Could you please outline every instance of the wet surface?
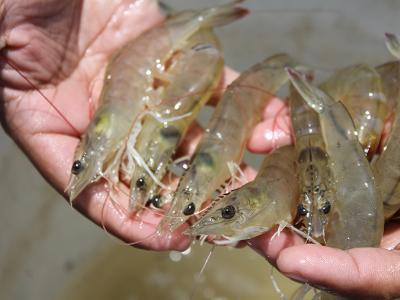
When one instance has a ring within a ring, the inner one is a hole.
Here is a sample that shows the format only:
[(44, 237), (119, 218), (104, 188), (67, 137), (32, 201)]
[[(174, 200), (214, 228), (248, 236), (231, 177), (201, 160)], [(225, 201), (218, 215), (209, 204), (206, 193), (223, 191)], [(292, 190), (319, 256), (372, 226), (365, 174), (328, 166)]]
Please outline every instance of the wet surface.
[[(0, 136), (1, 201), (0, 218), (0, 299), (187, 299), (210, 246), (194, 247), (190, 255), (183, 256), (179, 253), (159, 253), (139, 250), (125, 246), (121, 246), (98, 228), (69, 207), (67, 203), (46, 183), (8, 137), (1, 131)], [(244, 4), (253, 10), (253, 14), (236, 23), (218, 30), (225, 50), (227, 63), (238, 70), (242, 70), (267, 56), (280, 52), (288, 52), (302, 61), (316, 67), (321, 74), (327, 74), (332, 70), (352, 63), (365, 62), (376, 64), (392, 58), (385, 49), (383, 31), (400, 32), (399, 1), (353, 0), (320, 1), (316, 0), (291, 1), (287, 0), (275, 1), (254, 0)], [(233, 250), (218, 247), (211, 258), (195, 294), (195, 299), (280, 299), (272, 289), (269, 278), (270, 266), (249, 249)], [(173, 6), (187, 8), (214, 5), (216, 1), (171, 0), (166, 2)], [(295, 285), (286, 279), (284, 284), (280, 281), (281, 288), (289, 295)], [(252, 165), (257, 165), (260, 157), (249, 156)]]

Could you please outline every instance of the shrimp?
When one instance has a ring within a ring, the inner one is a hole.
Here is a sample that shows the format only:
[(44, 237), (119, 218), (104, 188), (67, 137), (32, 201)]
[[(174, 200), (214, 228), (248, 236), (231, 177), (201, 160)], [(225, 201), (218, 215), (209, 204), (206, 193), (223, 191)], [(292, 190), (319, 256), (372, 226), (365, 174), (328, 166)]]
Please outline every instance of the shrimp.
[[(400, 158), (399, 152), (400, 138), (400, 105), (398, 105), (400, 98), (400, 61), (394, 61), (378, 67), (384, 84), (384, 90), (389, 100), (395, 108), (394, 118), (390, 135), (385, 145), (383, 152), (373, 164), (373, 168), (376, 179), (382, 198), (384, 206), (384, 214), (386, 219), (390, 218), (400, 207), (400, 190), (399, 186), (400, 170), (399, 162)], [(400, 46), (393, 49), (394, 52), (397, 48), (399, 59), (400, 57)]]
[(230, 4), (214, 8), (210, 8), (197, 11), (185, 11), (177, 14), (162, 24), (146, 32), (136, 39), (129, 42), (121, 49), (115, 53), (107, 68), (99, 106), (77, 149), (71, 171), (71, 178), (67, 188), (67, 192), (71, 201), (91, 183), (103, 178), (115, 185), (119, 180), (119, 170), (129, 133), (133, 130), (137, 136), (138, 129), (137, 120), (144, 111), (159, 104), (163, 90), (158, 84), (166, 78), (171, 82), (175, 79), (170, 76), (168, 66), (174, 61), (174, 56), (185, 44), (187, 40), (200, 29), (225, 23), (247, 13), (245, 9)]
[(274, 151), (270, 154), (266, 156), (255, 179), (238, 189), (231, 192), (226, 196), (221, 199), (203, 216), (198, 221), (185, 231), (185, 234), (196, 236), (199, 235), (214, 235), (226, 237), (230, 241), (235, 241), (252, 238), (270, 229), (272, 226), (281, 222), (292, 222), (296, 214), (299, 195), (296, 171), (296, 153), (293, 146), (284, 146)]
[(320, 88), (327, 93), (334, 99), (343, 103), (354, 121), (357, 132), (358, 139), (362, 146), (368, 158), (372, 158), (378, 147), (383, 129), (385, 118), (387, 114), (387, 108), (386, 99), (383, 93), (381, 81), (381, 77), (375, 69), (365, 64), (357, 64), (338, 71), (326, 81), (320, 85)]
[[(145, 169), (139, 165), (135, 165), (131, 179), (131, 186), (130, 205), (131, 209), (143, 206), (149, 198), (155, 207), (160, 207), (158, 191), (160, 184), (157, 184), (164, 176), (176, 147), (180, 143), (188, 128), (202, 106), (208, 99), (220, 80), (223, 68), (223, 56), (216, 36), (209, 30), (201, 30), (188, 41), (188, 49), (176, 63), (175, 79), (165, 89), (162, 104), (154, 111), (158, 116), (147, 115), (143, 122), (141, 131), (137, 138), (135, 148), (157, 180), (153, 180)], [(191, 94), (180, 99), (182, 95)]]
[(379, 194), (375, 186), (374, 178), (368, 162), (359, 143), (351, 117), (342, 103), (337, 102), (321, 90), (311, 85), (296, 70), (288, 69), (291, 81), (307, 103), (311, 107), (320, 115), (321, 130), (324, 140), (327, 153), (331, 162), (331, 169), (335, 182), (336, 199), (331, 208), (331, 216), (327, 225), (326, 236), (326, 245), (346, 249), (357, 247), (373, 247), (378, 246), (383, 234), (383, 205)]
[(305, 231), (308, 237), (319, 240), (324, 240), (325, 236), (325, 232), (329, 217), (330, 209), (335, 200), (335, 188), (329, 161), (321, 131), (319, 119), (317, 113), (308, 106), (293, 86), (291, 84), (290, 88), (289, 103), (290, 111), (295, 137), (295, 147), (297, 155), (297, 171), (299, 175), (300, 203), (297, 211), (300, 219), (305, 227)]
[(259, 120), (261, 116), (260, 112), (267, 102), (288, 79), (284, 68), (288, 66), (294, 66), (295, 62), (286, 54), (279, 54), (268, 58), (246, 71), (228, 87), (216, 108), (206, 129), (203, 137), (198, 146), (188, 169), (181, 179), (170, 208), (160, 226), (168, 222), (169, 230), (173, 231), (192, 215), (199, 211), (202, 203), (208, 199), (231, 176), (228, 163), (232, 162), (236, 163), (240, 162), (248, 139), (252, 129)]

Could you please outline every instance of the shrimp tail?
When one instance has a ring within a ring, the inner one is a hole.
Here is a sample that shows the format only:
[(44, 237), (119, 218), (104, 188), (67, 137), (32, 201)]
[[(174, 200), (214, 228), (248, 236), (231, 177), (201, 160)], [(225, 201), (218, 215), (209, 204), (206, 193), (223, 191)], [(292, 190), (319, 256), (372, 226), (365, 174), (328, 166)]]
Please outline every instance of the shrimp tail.
[(385, 33), (386, 39), (386, 46), (391, 54), (397, 58), (400, 59), (400, 43), (399, 39), (395, 34), (391, 33)]
[(240, 1), (234, 1), (227, 4), (216, 7), (206, 8), (194, 11), (183, 11), (172, 15), (167, 21), (169, 23), (174, 23), (187, 22), (193, 20), (192, 26), (189, 27), (186, 33), (186, 36), (190, 36), (195, 32), (201, 29), (207, 29), (215, 27), (223, 26), (241, 18), (247, 15), (249, 12), (248, 10), (242, 7), (236, 6)]
[(292, 68), (286, 68), (292, 83), (296, 88), (310, 107), (318, 113), (322, 113), (326, 108), (334, 104), (334, 101), (328, 97), (325, 97), (324, 93), (318, 89), (311, 85), (303, 78), (303, 74), (297, 71)]
[(235, 5), (239, 2), (234, 0), (233, 2), (217, 7), (207, 9), (202, 12), (201, 15), (203, 18), (202, 22), (201, 27), (205, 28), (223, 26), (247, 15), (250, 12), (246, 9)]

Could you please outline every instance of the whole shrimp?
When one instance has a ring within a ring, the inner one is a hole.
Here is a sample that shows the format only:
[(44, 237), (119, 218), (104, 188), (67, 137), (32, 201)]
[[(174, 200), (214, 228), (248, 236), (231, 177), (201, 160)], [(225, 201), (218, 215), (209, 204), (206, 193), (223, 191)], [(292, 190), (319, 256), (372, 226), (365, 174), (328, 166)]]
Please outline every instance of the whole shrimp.
[(324, 241), (326, 228), (328, 221), (331, 207), (335, 200), (335, 187), (330, 166), (328, 154), (326, 153), (324, 141), (322, 136), (318, 114), (311, 108), (307, 105), (301, 96), (291, 84), (290, 86), (289, 105), (293, 129), (295, 137), (295, 146), (297, 157), (297, 171), (299, 175), (300, 202), (298, 208), (298, 214), (303, 225), (307, 236), (320, 241)]
[(381, 81), (381, 77), (375, 69), (365, 64), (357, 64), (340, 70), (336, 72), (326, 81), (320, 85), (321, 89), (326, 92), (334, 99), (342, 102), (353, 119), (357, 133), (358, 139), (362, 146), (368, 158), (372, 158), (376, 151), (380, 141), (386, 115), (387, 115), (387, 108), (386, 99), (383, 93)]
[(331, 162), (331, 169), (335, 182), (336, 198), (331, 208), (332, 214), (327, 226), (326, 239), (327, 245), (344, 249), (359, 247), (378, 246), (383, 233), (383, 211), (382, 202), (375, 186), (374, 178), (368, 162), (359, 143), (351, 117), (342, 103), (334, 100), (327, 94), (308, 83), (299, 72), (289, 68), (290, 78), (293, 84), (306, 101), (320, 116), (321, 128), (327, 153)]
[[(166, 83), (162, 103), (154, 111), (155, 115), (149, 115), (144, 118), (141, 131), (136, 140), (136, 144), (127, 146), (127, 152), (131, 153), (136, 150), (143, 162), (141, 166), (138, 162), (134, 167), (131, 176), (131, 184), (130, 205), (131, 209), (143, 206), (148, 199), (156, 206), (160, 206), (160, 196), (157, 192), (160, 186), (164, 187), (161, 181), (172, 159), (175, 149), (179, 145), (189, 126), (202, 106), (208, 99), (219, 82), (223, 68), (223, 56), (217, 38), (209, 28), (200, 31), (188, 40), (187, 45), (178, 55), (182, 56), (176, 62), (173, 72), (174, 81)], [(130, 149), (133, 145), (135, 149)]]
[(198, 221), (185, 231), (185, 234), (196, 236), (199, 235), (215, 235), (224, 237), (230, 242), (252, 238), (268, 230), (274, 225), (283, 222), (292, 222), (296, 214), (299, 195), (299, 191), (297, 182), (296, 165), (297, 156), (293, 146), (284, 146), (274, 151), (266, 156), (255, 179), (238, 189), (231, 192), (226, 196), (216, 202)]
[(192, 159), (189, 168), (183, 176), (180, 181), (171, 206), (160, 226), (167, 223), (169, 230), (173, 231), (186, 220), (201, 209), (201, 204), (213, 195), (215, 191), (232, 176), (228, 164), (229, 162), (239, 163), (243, 155), (246, 144), (252, 129), (259, 120), (261, 116), (260, 112), (267, 102), (288, 79), (284, 68), (288, 66), (295, 66), (295, 62), (286, 54), (279, 54), (266, 59), (261, 63), (255, 65), (245, 72), (228, 87), (216, 108)]
[[(289, 69), (290, 80), (306, 101), (320, 116), (321, 128), (329, 158), (331, 162), (331, 169), (335, 181), (336, 199), (332, 206), (326, 233), (326, 245), (343, 249), (358, 247), (377, 247), (381, 241), (384, 223), (382, 202), (379, 194), (375, 186), (373, 175), (367, 160), (359, 143), (351, 117), (342, 103), (337, 102), (321, 90), (314, 87), (295, 70)], [(322, 291), (321, 299), (340, 299)]]
[[(400, 207), (400, 190), (399, 186), (400, 174), (400, 166), (399, 162), (400, 158), (399, 152), (400, 138), (400, 105), (398, 105), (400, 98), (400, 61), (395, 61), (383, 65), (378, 68), (383, 80), (385, 93), (392, 104), (395, 108), (394, 117), (391, 130), (390, 135), (379, 158), (374, 162), (373, 167), (374, 173), (376, 177), (376, 181), (379, 187), (383, 201), (385, 218), (390, 218)], [(393, 35), (388, 35), (389, 43), (391, 43), (390, 51), (400, 59), (400, 47), (395, 36)]]
[(169, 73), (167, 66), (173, 62), (174, 56), (185, 44), (188, 39), (199, 30), (220, 24), (244, 15), (247, 11), (232, 4), (195, 11), (185, 11), (177, 14), (162, 24), (146, 32), (136, 39), (129, 42), (114, 54), (107, 68), (100, 100), (99, 106), (77, 149), (71, 171), (72, 175), (68, 185), (67, 192), (71, 201), (88, 185), (96, 181), (101, 177), (114, 184), (119, 181), (119, 170), (129, 133), (136, 129), (135, 122), (144, 111), (159, 104), (163, 89), (157, 84), (168, 78), (172, 83), (174, 79)]

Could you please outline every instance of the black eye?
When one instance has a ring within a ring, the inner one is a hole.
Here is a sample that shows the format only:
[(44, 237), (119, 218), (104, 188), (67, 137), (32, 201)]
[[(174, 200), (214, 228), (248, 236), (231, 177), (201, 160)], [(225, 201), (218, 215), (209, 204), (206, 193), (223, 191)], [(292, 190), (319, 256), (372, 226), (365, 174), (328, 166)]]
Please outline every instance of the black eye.
[(156, 208), (160, 208), (162, 203), (161, 198), (161, 196), (160, 195), (156, 195), (154, 196), (149, 200), (152, 205)]
[(136, 186), (137, 188), (141, 188), (144, 187), (145, 183), (145, 179), (142, 177), (140, 177), (136, 182)]
[(330, 202), (328, 201), (326, 201), (324, 205), (321, 209), (321, 210), (324, 214), (328, 214), (330, 212), (331, 206)]
[(192, 202), (188, 204), (183, 211), (183, 214), (187, 216), (192, 215), (195, 211), (195, 204)]
[(73, 162), (72, 168), (71, 170), (72, 174), (77, 175), (80, 173), (83, 168), (82, 169), (82, 164), (80, 160), (77, 160)]
[(304, 204), (299, 204), (297, 208), (297, 211), (300, 216), (306, 216), (308, 212), (308, 210), (302, 205)]
[(227, 205), (229, 206), (224, 207), (221, 212), (221, 216), (225, 219), (229, 219), (233, 218), (236, 212), (236, 210), (234, 206), (230, 205)]

